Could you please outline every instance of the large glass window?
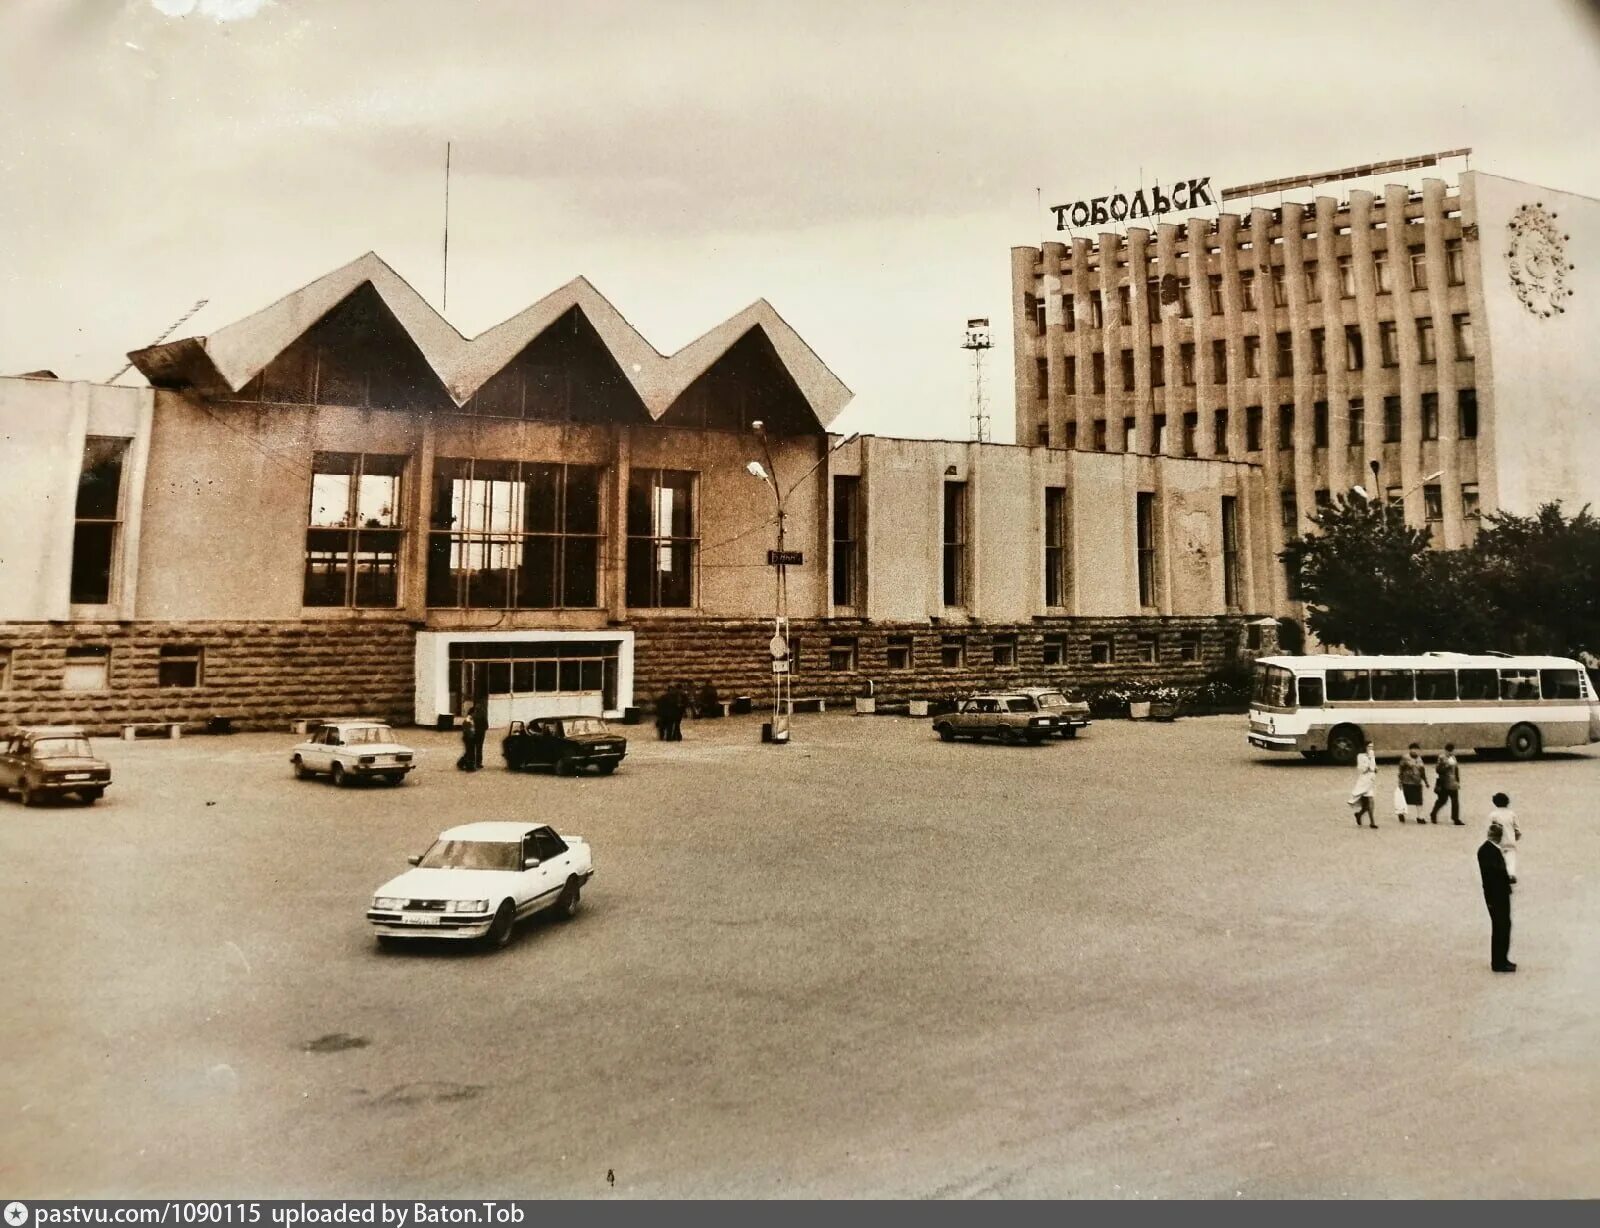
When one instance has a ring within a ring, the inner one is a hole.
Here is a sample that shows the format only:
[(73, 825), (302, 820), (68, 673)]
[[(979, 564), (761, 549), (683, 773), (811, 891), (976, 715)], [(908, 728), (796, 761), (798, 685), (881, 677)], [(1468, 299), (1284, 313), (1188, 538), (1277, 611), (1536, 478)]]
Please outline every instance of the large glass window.
[(104, 691), (110, 688), (110, 648), (105, 646), (68, 647), (62, 679), (62, 690), (67, 691)]
[(859, 564), (860, 542), (860, 502), (859, 477), (840, 474), (833, 479), (833, 569), (832, 575), (833, 605), (843, 607), (855, 607), (860, 599), (859, 589), (861, 572)]
[(1499, 670), (1500, 688), (1500, 699), (1505, 700), (1536, 700), (1540, 698), (1539, 674), (1537, 670), (1521, 668)]
[(1417, 670), (1416, 675), (1416, 696), (1419, 701), (1429, 702), (1452, 701), (1457, 697), (1455, 670)]
[(303, 604), (309, 607), (360, 607), (393, 608), (399, 601), (404, 537), (401, 494), (405, 457), (339, 453), (317, 453), (314, 458), (305, 555)]
[(1352, 669), (1342, 670), (1334, 669), (1326, 673), (1326, 689), (1328, 699), (1333, 702), (1367, 701), (1371, 698), (1371, 683), (1368, 671)]
[(1497, 699), (1499, 694), (1498, 673), (1493, 669), (1465, 669), (1457, 671), (1459, 699), (1466, 701), (1491, 701)]
[(1233, 496), (1221, 496), (1221, 526), (1223, 573), (1225, 596), (1225, 603), (1230, 610), (1240, 608), (1240, 551), (1237, 498)]
[(113, 601), (117, 574), (116, 560), (121, 529), (123, 474), (128, 441), (122, 438), (90, 437), (85, 442), (76, 501), (73, 549), (70, 578), (70, 602), (81, 604), (106, 604)]
[(430, 533), (427, 604), (435, 608), (542, 609), (565, 607), (592, 608), (599, 604), (599, 573), (603, 531), (600, 467), (470, 459), (440, 459), (435, 465)]
[(967, 487), (965, 483), (948, 481), (944, 483), (943, 534), (943, 599), (946, 606), (964, 606), (967, 601), (968, 577), (968, 560)]
[(1415, 699), (1415, 687), (1413, 671), (1396, 669), (1378, 669), (1371, 672), (1371, 696), (1374, 701), (1411, 701)]
[(693, 606), (695, 598), (694, 574), (698, 549), (698, 532), (693, 500), (696, 474), (688, 471), (638, 469), (630, 470), (627, 499), (627, 528), (626, 601), (631, 608), (685, 608)]
[(1066, 489), (1061, 487), (1046, 487), (1044, 513), (1045, 521), (1045, 545), (1044, 562), (1045, 584), (1045, 606), (1060, 607), (1066, 604), (1067, 579), (1066, 564)]
[(1154, 607), (1158, 600), (1156, 497), (1154, 493), (1140, 491), (1136, 496), (1136, 522), (1139, 598), (1141, 606)]
[(1565, 669), (1546, 669), (1540, 671), (1542, 697), (1546, 700), (1580, 700), (1583, 696), (1578, 671)]

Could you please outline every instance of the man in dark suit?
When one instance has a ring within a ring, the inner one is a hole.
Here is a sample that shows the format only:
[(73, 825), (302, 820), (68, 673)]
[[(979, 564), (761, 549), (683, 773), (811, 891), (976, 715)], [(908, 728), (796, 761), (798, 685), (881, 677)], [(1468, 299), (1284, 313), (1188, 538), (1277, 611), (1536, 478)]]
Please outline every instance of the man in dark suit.
[(1477, 854), (1485, 900), (1491, 921), (1491, 969), (1497, 972), (1516, 972), (1517, 965), (1509, 960), (1508, 955), (1511, 932), (1511, 901), (1512, 887), (1500, 843), (1504, 833), (1500, 822), (1490, 822), (1486, 837)]

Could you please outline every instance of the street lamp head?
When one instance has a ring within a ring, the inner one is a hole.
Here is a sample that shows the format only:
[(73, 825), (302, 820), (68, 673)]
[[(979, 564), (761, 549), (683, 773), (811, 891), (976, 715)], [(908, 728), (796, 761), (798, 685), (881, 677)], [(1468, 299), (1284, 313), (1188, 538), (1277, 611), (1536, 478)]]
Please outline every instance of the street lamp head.
[(747, 471), (751, 476), (764, 481), (770, 481), (770, 477), (765, 468), (759, 461), (751, 460), (746, 467)]
[(1351, 487), (1352, 492), (1364, 500), (1370, 502), (1371, 497), (1363, 486), (1358, 484)]
[(1442, 470), (1440, 471), (1436, 471), (1426, 476), (1421, 480), (1425, 483), (1434, 481), (1442, 476)]
[(1369, 463), (1370, 470), (1375, 476), (1379, 473), (1380, 467), (1380, 461), (1374, 457)]
[(764, 433), (764, 424), (763, 420), (752, 420), (750, 424), (750, 429), (758, 435)]

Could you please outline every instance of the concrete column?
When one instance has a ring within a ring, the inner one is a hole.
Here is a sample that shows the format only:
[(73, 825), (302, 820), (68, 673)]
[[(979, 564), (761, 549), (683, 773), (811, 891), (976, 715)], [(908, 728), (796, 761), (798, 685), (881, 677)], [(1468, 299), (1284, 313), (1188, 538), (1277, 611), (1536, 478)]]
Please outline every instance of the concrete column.
[[(1404, 185), (1387, 185), (1385, 192), (1384, 218), (1387, 229), (1374, 232), (1373, 245), (1386, 251), (1392, 277), (1392, 292), (1388, 297), (1397, 336), (1400, 367), (1400, 391), (1402, 407), (1399, 482), (1405, 495), (1406, 522), (1416, 527), (1425, 524), (1420, 480), (1426, 471), (1421, 466), (1420, 352), (1416, 332), (1413, 292), (1410, 288), (1409, 255), (1404, 214), (1409, 192)], [(1380, 299), (1380, 317), (1384, 305)]]
[(1118, 259), (1124, 250), (1122, 237), (1112, 232), (1102, 232), (1098, 237), (1100, 264), (1094, 287), (1102, 295), (1102, 318), (1104, 325), (1098, 336), (1106, 368), (1106, 390), (1103, 400), (1103, 412), (1107, 422), (1108, 450), (1124, 450), (1127, 446), (1121, 435), (1121, 420), (1125, 413), (1128, 395), (1122, 391), (1120, 352), (1123, 347), (1130, 344), (1131, 330), (1121, 322), (1117, 309), (1116, 285), (1119, 279)]
[(1150, 297), (1147, 285), (1150, 273), (1149, 256), (1150, 232), (1142, 228), (1130, 228), (1128, 232), (1128, 263), (1125, 272), (1130, 288), (1133, 322), (1124, 344), (1133, 347), (1135, 384), (1132, 394), (1124, 392), (1124, 417), (1131, 413), (1136, 422), (1134, 436), (1124, 444), (1128, 452), (1153, 453), (1156, 446), (1153, 425), (1153, 377), (1151, 368), (1153, 336), (1157, 332), (1149, 322)]
[(1315, 510), (1314, 492), (1316, 488), (1315, 406), (1318, 380), (1312, 373), (1311, 325), (1305, 289), (1303, 244), (1301, 235), (1303, 206), (1289, 202), (1282, 207), (1281, 231), (1284, 243), (1279, 247), (1287, 297), (1287, 308), (1274, 314), (1281, 323), (1286, 317), (1291, 339), (1293, 372), (1289, 382), (1290, 394), (1294, 407), (1294, 428), (1291, 441), (1293, 480), (1298, 497), (1299, 522), (1302, 533), (1311, 529), (1309, 518)]
[(1229, 455), (1241, 459), (1247, 456), (1245, 413), (1249, 395), (1243, 377), (1243, 319), (1239, 308), (1238, 217), (1233, 214), (1221, 214), (1218, 220), (1219, 267), (1222, 277), (1223, 313), (1220, 321), (1213, 319), (1226, 343), (1227, 371), (1226, 393), (1229, 410)]
[(1189, 278), (1192, 316), (1190, 335), (1195, 348), (1195, 409), (1198, 415), (1196, 438), (1198, 454), (1203, 457), (1217, 456), (1218, 442), (1214, 435), (1215, 411), (1226, 399), (1218, 395), (1211, 349), (1213, 339), (1224, 335), (1219, 327), (1220, 321), (1211, 315), (1209, 297), (1209, 275), (1212, 270), (1208, 251), (1212, 225), (1210, 219), (1194, 215), (1187, 222), (1188, 246), (1187, 274)]
[(402, 606), (406, 617), (413, 621), (423, 621), (427, 615), (427, 574), (432, 523), (431, 503), (436, 455), (437, 418), (431, 413), (417, 415), (416, 441), (406, 479), (410, 488), (404, 495), (409, 533), (406, 563), (402, 578)]
[[(1157, 411), (1165, 416), (1168, 424), (1167, 455), (1183, 456), (1183, 417), (1193, 406), (1195, 390), (1183, 384), (1180, 348), (1190, 335), (1190, 323), (1181, 319), (1181, 301), (1159, 306), (1160, 320), (1159, 339), (1165, 354), (1165, 387), (1158, 390), (1155, 400)], [(1157, 261), (1154, 273), (1159, 281), (1168, 276), (1180, 279), (1185, 271), (1178, 257), (1176, 224), (1164, 223), (1157, 230)]]
[[(1059, 241), (1043, 244), (1042, 255), (1043, 269), (1038, 292), (1046, 314), (1046, 332), (1043, 341), (1043, 353), (1048, 367), (1048, 401), (1035, 403), (1043, 411), (1042, 420), (1048, 427), (1051, 447), (1063, 447), (1065, 440), (1065, 417), (1067, 404), (1064, 384), (1065, 358), (1067, 337), (1062, 314), (1063, 264), (1067, 257), (1067, 248)], [(1017, 444), (1031, 445), (1039, 442), (1036, 430), (1031, 438), (1017, 437)]]
[(1019, 443), (1031, 443), (1035, 440), (1039, 405), (1035, 384), (1035, 322), (1031, 314), (1025, 310), (1025, 297), (1035, 292), (1036, 278), (1035, 269), (1042, 256), (1039, 248), (1020, 246), (1011, 249), (1013, 358), (1014, 372), (1014, 430)]
[(141, 390), (136, 417), (136, 433), (129, 445), (122, 497), (123, 514), (119, 548), (117, 595), (118, 618), (131, 621), (137, 617), (137, 598), (142, 520), (153, 425), (154, 389)]
[(609, 512), (605, 526), (605, 569), (606, 599), (611, 619), (622, 623), (626, 616), (627, 494), (631, 464), (631, 443), (632, 427), (619, 424), (613, 428), (613, 453), (611, 467), (611, 496)]
[(1350, 415), (1348, 381), (1345, 366), (1343, 303), (1339, 294), (1336, 235), (1338, 211), (1335, 198), (1323, 196), (1316, 199), (1316, 237), (1315, 248), (1306, 253), (1318, 261), (1319, 309), (1307, 313), (1325, 329), (1326, 363), (1325, 387), (1329, 410), (1329, 443), (1327, 455), (1327, 471), (1330, 490), (1337, 496), (1348, 494), (1351, 485), (1368, 481), (1362, 474), (1352, 477), (1349, 441)]
[(1446, 186), (1442, 180), (1426, 179), (1423, 186), (1423, 224), (1420, 228), (1426, 245), (1427, 280), (1426, 309), (1434, 321), (1436, 359), (1433, 384), (1439, 398), (1439, 438), (1434, 450), (1438, 464), (1428, 464), (1424, 472), (1437, 468), (1441, 473), (1443, 517), (1435, 543), (1447, 548), (1458, 548), (1467, 542), (1460, 491), (1462, 479), (1459, 432), (1457, 362), (1444, 235)]
[[(1359, 379), (1365, 407), (1365, 445), (1361, 468), (1364, 485), (1372, 485), (1370, 461), (1384, 459), (1383, 437), (1385, 372), (1382, 367), (1371, 255), (1371, 192), (1352, 189), (1346, 223), (1349, 227), (1348, 246), (1340, 244), (1352, 258), (1355, 286), (1355, 302), (1349, 307), (1360, 330), (1363, 343), (1363, 370), (1351, 380)], [(1385, 463), (1377, 480), (1378, 490), (1368, 492), (1376, 499), (1384, 499), (1384, 487), (1395, 483), (1396, 476)]]
[(1076, 383), (1074, 406), (1077, 420), (1078, 447), (1092, 448), (1092, 422), (1098, 410), (1103, 411), (1103, 398), (1092, 391), (1092, 355), (1095, 338), (1089, 326), (1091, 280), (1088, 269), (1091, 245), (1087, 238), (1077, 237), (1072, 244), (1071, 292), (1074, 298), (1074, 330), (1069, 335), (1069, 348), (1076, 358)]

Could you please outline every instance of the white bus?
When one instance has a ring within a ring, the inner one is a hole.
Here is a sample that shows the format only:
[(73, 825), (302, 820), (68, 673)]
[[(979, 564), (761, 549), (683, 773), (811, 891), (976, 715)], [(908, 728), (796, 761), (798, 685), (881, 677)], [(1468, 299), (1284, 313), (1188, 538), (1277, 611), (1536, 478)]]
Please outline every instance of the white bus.
[(1263, 657), (1256, 661), (1247, 740), (1252, 746), (1273, 751), (1300, 751), (1308, 760), (1325, 756), (1339, 764), (1352, 764), (1365, 742), (1371, 741), (1378, 752), (1403, 750), (1413, 741), (1430, 750), (1449, 742), (1484, 753), (1503, 751), (1518, 759), (1536, 758), (1543, 748), (1600, 742), (1600, 703), (1585, 668), (1575, 660), (1541, 656), (1472, 655), (1431, 651), (1420, 655)]

